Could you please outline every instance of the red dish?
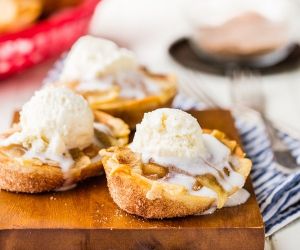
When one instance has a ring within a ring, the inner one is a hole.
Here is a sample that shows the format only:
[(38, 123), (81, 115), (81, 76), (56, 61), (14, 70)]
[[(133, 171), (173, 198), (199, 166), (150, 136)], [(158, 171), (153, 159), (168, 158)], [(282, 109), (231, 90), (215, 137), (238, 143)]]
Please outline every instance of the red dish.
[(70, 48), (71, 45), (81, 36), (87, 32), (89, 21), (99, 0), (85, 0), (83, 3), (75, 7), (60, 11), (49, 18), (21, 31), (0, 36), (0, 80), (13, 74), (36, 64), (52, 56), (57, 55)]

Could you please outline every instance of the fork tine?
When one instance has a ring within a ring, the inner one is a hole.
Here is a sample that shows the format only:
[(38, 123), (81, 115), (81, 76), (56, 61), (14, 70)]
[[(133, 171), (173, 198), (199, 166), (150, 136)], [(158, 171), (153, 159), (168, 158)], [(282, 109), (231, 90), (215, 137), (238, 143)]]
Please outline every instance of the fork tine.
[(189, 85), (191, 89), (194, 93), (211, 105), (209, 106), (216, 108), (220, 108), (220, 105), (208, 94), (207, 93), (201, 86), (202, 79), (200, 79), (198, 75), (197, 75), (193, 72), (190, 71), (186, 73), (189, 79)]
[(210, 104), (211, 107), (215, 107), (217, 106), (214, 101), (213, 101), (209, 98), (207, 98), (207, 97), (199, 87), (200, 86), (195, 86), (195, 82), (194, 80), (194, 84), (190, 84), (190, 86), (193, 92), (195, 92), (199, 97), (200, 95), (202, 99), (206, 101), (205, 102)]
[(266, 100), (263, 91), (261, 82), (261, 77), (257, 74), (250, 72), (245, 72), (241, 71), (235, 73), (232, 77), (230, 83), (231, 83), (230, 88), (231, 95), (232, 101), (235, 105), (243, 105), (251, 108), (256, 110), (261, 113), (265, 113)]
[(196, 91), (196, 92), (194, 91), (192, 86), (191, 81), (190, 79), (186, 77), (182, 77), (182, 81), (180, 82), (184, 83), (180, 85), (183, 91), (190, 96), (196, 99), (196, 100), (200, 100), (200, 101), (205, 103), (209, 108), (212, 108), (216, 106), (208, 100)]

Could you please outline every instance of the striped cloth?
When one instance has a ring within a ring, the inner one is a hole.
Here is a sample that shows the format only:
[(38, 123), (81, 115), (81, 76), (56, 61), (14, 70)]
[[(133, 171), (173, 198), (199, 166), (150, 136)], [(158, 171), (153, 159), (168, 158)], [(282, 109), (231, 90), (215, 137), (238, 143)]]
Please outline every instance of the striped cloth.
[[(240, 115), (235, 117), (236, 123), (243, 145), (248, 157), (253, 161), (253, 167), (251, 172), (251, 176), (257, 200), (264, 220), (266, 237), (271, 235), (294, 220), (300, 217), (300, 170), (294, 173), (287, 174), (282, 172), (276, 168), (276, 164), (273, 160), (273, 155), (268, 137), (264, 127), (256, 113)], [(285, 133), (278, 131), (278, 135), (286, 145), (290, 148), (292, 154), (296, 159), (300, 163), (300, 141), (296, 140)], [(182, 95), (178, 95), (174, 102), (174, 107), (184, 109), (204, 109), (206, 106)]]
[[(253, 162), (253, 166), (251, 176), (256, 195), (264, 221), (266, 237), (271, 235), (294, 220), (300, 217), (300, 170), (294, 173), (289, 174), (283, 173), (276, 168), (276, 164), (273, 160), (273, 155), (267, 135), (263, 124), (259, 122), (259, 118), (252, 114), (248, 115), (245, 111), (244, 115), (235, 116), (236, 122), (236, 126), (240, 134), (244, 149)], [(206, 108), (206, 105), (183, 95), (179, 95), (174, 99), (173, 107), (180, 108), (184, 110), (195, 109), (201, 110)], [(291, 150), (292, 154), (300, 164), (300, 141), (296, 140), (285, 133), (279, 131), (278, 136), (288, 145)], [(56, 81), (62, 68), (64, 55), (63, 55), (49, 72), (44, 80), (44, 84)]]
[[(271, 149), (269, 140), (264, 130), (264, 127), (256, 124), (247, 123), (237, 118), (236, 125), (239, 131), (245, 151), (253, 162), (253, 168), (251, 174), (251, 176), (255, 192), (265, 224), (266, 236), (268, 236), (272, 234), (300, 216), (300, 171), (288, 174), (282, 172), (276, 168), (276, 162), (273, 161), (273, 154)], [(281, 138), (287, 145), (291, 146), (290, 142), (295, 140), (287, 135)], [(299, 141), (296, 141), (298, 143), (298, 147), (293, 153), (300, 149)], [(300, 156), (300, 152), (298, 152), (297, 160)]]

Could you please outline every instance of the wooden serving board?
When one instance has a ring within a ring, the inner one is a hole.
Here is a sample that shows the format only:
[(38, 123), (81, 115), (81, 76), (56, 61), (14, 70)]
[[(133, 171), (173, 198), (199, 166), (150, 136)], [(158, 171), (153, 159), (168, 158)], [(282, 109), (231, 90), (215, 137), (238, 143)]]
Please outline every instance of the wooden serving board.
[[(241, 249), (245, 250), (264, 249), (264, 228), (262, 219), (249, 177), (245, 187), (252, 195), (244, 205), (218, 210), (213, 215), (193, 216), (177, 219), (155, 220), (146, 220), (123, 212), (114, 204), (108, 192), (105, 175), (85, 181), (72, 190), (64, 192), (54, 192), (36, 195), (11, 193), (4, 191), (0, 191), (0, 249), (7, 249), (135, 249)], [(203, 128), (216, 128), (225, 132), (231, 138), (239, 140), (232, 117), (228, 111), (216, 110), (193, 112), (194, 116), (198, 118)]]

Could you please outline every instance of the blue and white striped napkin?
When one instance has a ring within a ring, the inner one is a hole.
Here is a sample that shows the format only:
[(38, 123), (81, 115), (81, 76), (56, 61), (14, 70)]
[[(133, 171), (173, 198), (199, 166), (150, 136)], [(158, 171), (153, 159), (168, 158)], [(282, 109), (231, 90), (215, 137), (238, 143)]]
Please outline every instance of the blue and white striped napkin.
[[(235, 115), (236, 123), (244, 148), (248, 156), (253, 162), (253, 168), (251, 174), (252, 180), (256, 195), (264, 221), (266, 237), (271, 235), (291, 222), (300, 217), (300, 170), (294, 173), (287, 174), (282, 172), (276, 168), (276, 164), (273, 160), (273, 155), (265, 129), (259, 118), (252, 113), (242, 112), (243, 115)], [(184, 110), (195, 109), (201, 110), (206, 108), (206, 104), (195, 101), (183, 95), (178, 95), (174, 101), (173, 106)], [(295, 139), (283, 132), (279, 132), (279, 135), (282, 139), (289, 147), (294, 157), (300, 162), (300, 141)], [(49, 72), (44, 80), (44, 84), (57, 80), (62, 68), (64, 54)]]
[[(240, 134), (244, 148), (248, 156), (253, 162), (253, 168), (251, 174), (251, 176), (255, 192), (265, 224), (266, 236), (268, 236), (272, 234), (300, 216), (300, 171), (288, 174), (281, 171), (276, 168), (276, 164), (273, 160), (273, 154), (271, 149), (269, 140), (264, 130), (263, 126), (242, 122), (238, 118), (236, 124)], [(287, 142), (293, 139), (286, 135), (283, 141)]]
[[(271, 235), (294, 220), (300, 217), (300, 170), (291, 174), (284, 173), (276, 168), (276, 164), (273, 160), (273, 155), (268, 137), (264, 127), (256, 112), (250, 113), (245, 112), (241, 115), (235, 116), (236, 122), (236, 126), (239, 132), (243, 145), (248, 157), (253, 161), (253, 167), (251, 172), (251, 176), (257, 200), (259, 204), (265, 225), (265, 229), (266, 237)], [(300, 162), (300, 142), (287, 134), (279, 131), (278, 135), (291, 150), (293, 156)], [(201, 109), (205, 108), (205, 104), (198, 103), (179, 94), (174, 101), (174, 107), (185, 109)]]

